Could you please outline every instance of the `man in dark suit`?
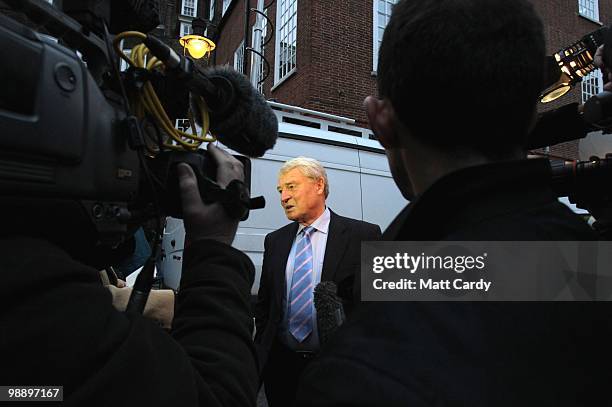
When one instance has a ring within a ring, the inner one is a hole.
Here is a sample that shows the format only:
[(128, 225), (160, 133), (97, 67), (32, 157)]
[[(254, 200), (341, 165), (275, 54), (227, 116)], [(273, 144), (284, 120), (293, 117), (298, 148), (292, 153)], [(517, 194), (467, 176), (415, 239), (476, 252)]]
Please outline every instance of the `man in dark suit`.
[(319, 162), (311, 158), (299, 157), (286, 163), (280, 170), (278, 188), (285, 213), (292, 223), (266, 236), (264, 257), (256, 310), (256, 343), (268, 401), (271, 406), (288, 406), (293, 404), (298, 378), (310, 359), (318, 352), (320, 345), (315, 308), (313, 304), (313, 290), (320, 281), (335, 281), (346, 312), (350, 314), (360, 269), (360, 251), (361, 241), (378, 240), (381, 236), (380, 226), (337, 215), (326, 206), (329, 187), (325, 170)]
[[(593, 240), (598, 237), (585, 222), (558, 201), (551, 187), (551, 168), (547, 159), (527, 159), (523, 146), (536, 117), (536, 104), (544, 83), (545, 42), (542, 23), (528, 0), (401, 0), (395, 5), (380, 48), (377, 80), (380, 98), (368, 97), (364, 103), (371, 126), (386, 151), (395, 182), (410, 203), (385, 231), (384, 241), (500, 241)], [(607, 302), (363, 302), (304, 372), (296, 398), (298, 406), (574, 406), (597, 405), (609, 399), (607, 378), (587, 373), (612, 363), (612, 352), (608, 341), (612, 334), (612, 309)], [(550, 270), (563, 275), (568, 271)]]

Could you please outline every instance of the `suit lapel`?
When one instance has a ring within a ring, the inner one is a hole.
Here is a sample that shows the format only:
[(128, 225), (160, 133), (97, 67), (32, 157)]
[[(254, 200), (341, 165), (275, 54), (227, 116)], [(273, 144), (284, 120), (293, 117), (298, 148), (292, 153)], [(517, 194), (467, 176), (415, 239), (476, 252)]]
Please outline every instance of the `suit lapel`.
[(333, 280), (346, 249), (349, 242), (346, 227), (342, 221), (334, 212), (330, 210), (330, 221), (322, 271), (321, 281), (328, 281)]
[(277, 272), (275, 273), (276, 285), (280, 289), (276, 290), (275, 289), (278, 302), (282, 301), (282, 297), (286, 291), (286, 268), (288, 259), (291, 249), (298, 227), (298, 223), (294, 222), (286, 231), (278, 236), (279, 241), (276, 246), (279, 248), (278, 255), (276, 258), (275, 269)]

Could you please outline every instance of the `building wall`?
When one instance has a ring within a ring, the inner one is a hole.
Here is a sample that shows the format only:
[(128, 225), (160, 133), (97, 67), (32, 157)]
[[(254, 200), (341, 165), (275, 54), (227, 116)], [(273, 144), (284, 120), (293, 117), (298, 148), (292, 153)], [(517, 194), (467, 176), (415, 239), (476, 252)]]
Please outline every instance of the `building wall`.
[(311, 36), (312, 50), (312, 59), (310, 67), (310, 73), (312, 80), (312, 90), (307, 100), (306, 107), (355, 119), (362, 126), (367, 126), (367, 119), (362, 107), (364, 98), (371, 94), (376, 94), (376, 81), (372, 74), (373, 67), (372, 46), (372, 35), (373, 8), (371, 0), (359, 0), (348, 2), (338, 2), (331, 0), (310, 1), (312, 13), (312, 32)]
[[(373, 70), (373, 0), (355, 0), (348, 2), (328, 0), (298, 0), (297, 70), (290, 77), (278, 84), (274, 83), (274, 56), (275, 30), (269, 30), (270, 43), (266, 47), (265, 54), (271, 69), (270, 74), (264, 85), (264, 94), (269, 99), (288, 104), (355, 119), (358, 125), (367, 127), (367, 120), (362, 108), (363, 99), (368, 95), (377, 94), (375, 74)], [(544, 22), (547, 41), (547, 52), (551, 54), (570, 44), (586, 34), (599, 28), (600, 24), (578, 15), (578, 0), (531, 0)], [(233, 0), (225, 15), (221, 16), (223, 0), (197, 0), (199, 16), (212, 20), (213, 26), (208, 29), (218, 46), (212, 57), (211, 64), (228, 64), (233, 66), (234, 53), (244, 38), (245, 0)], [(183, 52), (178, 42), (181, 0), (163, 0), (160, 4), (164, 40), (178, 51)], [(548, 153), (554, 156), (576, 158), (578, 154), (578, 141), (551, 146)], [(538, 107), (542, 111), (581, 100), (581, 88), (577, 85), (569, 94), (548, 105)], [(600, 21), (612, 24), (612, 0), (599, 0)], [(278, 0), (268, 10), (269, 18), (276, 24), (276, 9)], [(210, 1), (216, 1), (215, 16), (208, 16)], [(250, 6), (255, 7), (258, 0), (250, 0)], [(206, 65), (208, 61), (200, 60), (197, 64)], [(253, 25), (255, 18), (254, 14), (250, 20)]]
[(215, 64), (219, 65), (228, 64), (233, 66), (233, 61), (234, 53), (244, 38), (244, 19), (245, 13), (244, 8), (245, 6), (243, 0), (233, 0), (222, 20), (221, 18), (222, 1), (217, 1), (215, 8), (218, 20), (218, 37), (214, 38), (217, 46), (214, 57)]
[[(367, 95), (377, 94), (376, 79), (373, 69), (373, 0), (355, 0), (348, 2), (328, 0), (298, 0), (297, 71), (280, 84), (274, 84), (274, 32), (265, 53), (272, 69), (264, 87), (265, 97), (279, 102), (355, 119), (358, 125), (367, 127), (367, 120), (362, 108), (362, 102)], [(578, 14), (578, 0), (531, 0), (544, 22), (548, 53), (551, 54), (579, 39), (585, 34), (602, 26)], [(233, 64), (233, 56), (244, 35), (244, 0), (234, 0), (227, 15), (220, 21), (215, 62)], [(568, 158), (577, 158), (577, 141), (550, 147), (550, 155)], [(540, 106), (541, 111), (574, 102), (579, 102), (581, 98), (581, 87), (577, 86), (563, 98), (546, 106)], [(600, 21), (612, 23), (612, 1), (599, 0)], [(276, 3), (267, 11), (271, 21), (276, 22)], [(251, 8), (256, 6), (257, 0), (251, 0)], [(216, 8), (220, 14), (221, 0), (217, 0), (219, 4)]]

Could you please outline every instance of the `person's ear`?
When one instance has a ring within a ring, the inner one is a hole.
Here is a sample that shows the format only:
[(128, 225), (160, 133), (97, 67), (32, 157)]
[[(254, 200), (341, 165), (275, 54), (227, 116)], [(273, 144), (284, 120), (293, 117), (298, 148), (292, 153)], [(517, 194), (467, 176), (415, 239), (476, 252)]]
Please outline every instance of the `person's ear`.
[(399, 147), (400, 143), (395, 124), (396, 119), (395, 112), (391, 103), (388, 99), (379, 99), (373, 96), (368, 96), (364, 101), (364, 105), (371, 128), (378, 140), (384, 148), (389, 149), (387, 148)]
[(316, 182), (317, 188), (317, 193), (324, 195), (325, 187), (325, 182), (323, 178), (321, 177), (322, 178), (318, 178)]

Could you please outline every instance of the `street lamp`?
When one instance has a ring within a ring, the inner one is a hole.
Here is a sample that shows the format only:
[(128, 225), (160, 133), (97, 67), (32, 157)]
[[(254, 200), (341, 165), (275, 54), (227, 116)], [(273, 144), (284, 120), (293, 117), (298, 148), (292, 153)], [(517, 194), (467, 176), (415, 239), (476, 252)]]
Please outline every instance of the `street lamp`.
[(552, 62), (552, 72), (554, 72), (555, 83), (549, 86), (541, 95), (540, 99), (542, 103), (548, 103), (553, 101), (564, 95), (576, 84), (582, 81), (584, 77), (596, 69), (594, 62), (594, 56), (597, 49), (604, 41), (604, 36), (609, 28), (603, 27), (589, 34), (570, 46), (554, 54)]
[(214, 50), (216, 46), (214, 42), (204, 36), (204, 30), (206, 26), (206, 21), (198, 16), (192, 22), (193, 34), (187, 35), (180, 38), (179, 41), (180, 45), (184, 47), (184, 54), (188, 51), (191, 56), (196, 59), (199, 59), (209, 54)]

